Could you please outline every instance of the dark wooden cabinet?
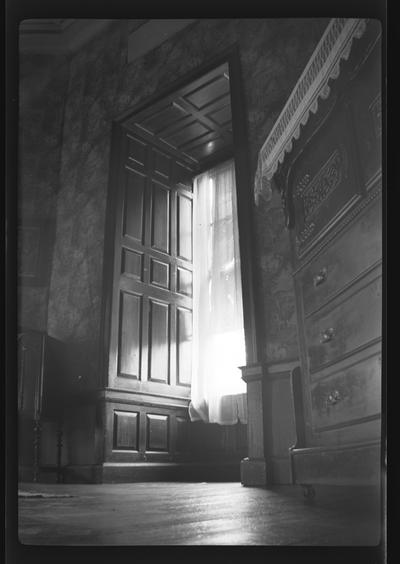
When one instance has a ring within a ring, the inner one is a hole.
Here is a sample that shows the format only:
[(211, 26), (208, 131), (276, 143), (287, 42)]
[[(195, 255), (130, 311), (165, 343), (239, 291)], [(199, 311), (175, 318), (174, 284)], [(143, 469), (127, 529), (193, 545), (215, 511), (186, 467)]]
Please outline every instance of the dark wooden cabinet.
[(381, 145), (380, 92), (380, 35), (369, 34), (348, 61), (342, 63), (341, 76), (332, 85), (331, 95), (309, 121), (278, 174), (288, 207), (294, 273), (301, 366), (293, 375), (293, 387), (298, 435), (297, 444), (290, 451), (294, 482), (309, 486), (315, 484), (378, 485), (380, 480), (381, 408), (382, 262)]
[[(18, 335), (18, 454), (19, 476), (21, 480), (38, 480), (42, 471), (47, 470), (56, 471), (59, 481), (61, 478), (61, 457), (64, 410), (66, 406), (68, 397), (64, 358), (64, 344), (42, 332), (30, 330), (21, 330)], [(51, 467), (43, 467), (41, 463), (41, 436), (42, 426), (45, 421), (54, 421), (57, 426), (57, 435), (54, 442), (54, 458), (57, 462)]]

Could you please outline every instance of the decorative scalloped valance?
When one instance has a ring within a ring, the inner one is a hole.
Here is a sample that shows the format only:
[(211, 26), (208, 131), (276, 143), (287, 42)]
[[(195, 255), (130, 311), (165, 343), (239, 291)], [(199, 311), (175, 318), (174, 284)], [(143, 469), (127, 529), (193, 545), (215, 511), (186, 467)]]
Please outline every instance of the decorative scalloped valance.
[(271, 181), (278, 167), (279, 163), (283, 162), (286, 153), (291, 151), (294, 138), (298, 140), (300, 133), (300, 126), (306, 124), (311, 113), (316, 114), (318, 107), (319, 98), (326, 99), (330, 92), (329, 80), (338, 78), (340, 71), (340, 61), (349, 57), (353, 39), (361, 37), (366, 29), (366, 19), (333, 18), (329, 24), (299, 79), (259, 153), (254, 190), (256, 204), (261, 194), (268, 199), (272, 193)]

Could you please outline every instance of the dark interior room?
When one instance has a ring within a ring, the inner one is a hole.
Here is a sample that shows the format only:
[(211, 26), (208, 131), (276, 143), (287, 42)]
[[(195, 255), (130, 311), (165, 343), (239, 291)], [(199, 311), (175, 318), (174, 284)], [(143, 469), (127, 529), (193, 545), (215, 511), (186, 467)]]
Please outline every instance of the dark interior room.
[(17, 374), (18, 539), (22, 545), (85, 546), (188, 545), (385, 546), (386, 479), (382, 359), (382, 135), (383, 26), (374, 18), (279, 18), (175, 19), (23, 19), (18, 33)]

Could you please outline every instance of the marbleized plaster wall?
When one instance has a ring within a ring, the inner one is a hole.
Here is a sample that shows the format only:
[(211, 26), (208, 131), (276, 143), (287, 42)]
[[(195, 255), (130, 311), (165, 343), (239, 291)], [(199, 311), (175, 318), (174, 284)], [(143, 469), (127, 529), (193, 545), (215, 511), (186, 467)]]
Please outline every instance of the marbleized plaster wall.
[[(61, 150), (61, 135), (64, 112), (65, 95), (68, 82), (68, 65), (65, 56), (31, 55), (21, 53), (19, 61), (19, 122), (18, 189), (18, 219), (23, 225), (35, 221), (50, 220), (54, 225), (59, 187), (59, 177)], [(19, 284), (18, 301), (18, 321), (20, 326), (27, 328), (47, 331), (47, 309), (50, 278), (46, 267), (46, 273), (40, 277), (40, 283), (34, 286), (26, 281)], [(48, 233), (48, 240), (45, 249), (46, 256), (43, 262), (47, 267), (51, 264), (54, 244), (54, 226)]]
[[(65, 108), (60, 175), (60, 188), (57, 198), (57, 229), (51, 283), (48, 319), (49, 333), (76, 344), (87, 361), (85, 378), (92, 384), (96, 383), (102, 283), (102, 270), (111, 127), (112, 120), (157, 92), (161, 94), (176, 81), (215, 57), (219, 52), (239, 42), (249, 136), (249, 152), (253, 179), (259, 150), (324, 30), (329, 20), (276, 19), (222, 20), (199, 20), (147, 54), (127, 65), (127, 46), (128, 26), (126, 22), (116, 22), (72, 57), (70, 63), (67, 102)], [(261, 201), (255, 212), (257, 240), (256, 253), (265, 321), (265, 359), (271, 362), (297, 357), (296, 329), (294, 321), (294, 300), (289, 261), (288, 236), (284, 229), (279, 197), (275, 194), (269, 202)]]

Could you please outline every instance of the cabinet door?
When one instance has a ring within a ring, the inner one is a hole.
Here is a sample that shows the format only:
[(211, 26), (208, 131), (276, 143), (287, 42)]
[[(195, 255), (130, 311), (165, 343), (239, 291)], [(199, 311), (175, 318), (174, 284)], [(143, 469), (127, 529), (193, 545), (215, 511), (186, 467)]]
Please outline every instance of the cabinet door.
[(118, 186), (116, 229), (114, 252), (114, 274), (109, 372), (109, 386), (131, 389), (138, 392), (188, 396), (191, 376), (192, 296), (192, 206), (193, 202), (192, 179), (194, 172), (187, 163), (180, 161), (165, 150), (155, 145), (139, 134), (130, 132), (124, 134), (123, 151)]

